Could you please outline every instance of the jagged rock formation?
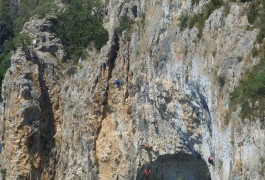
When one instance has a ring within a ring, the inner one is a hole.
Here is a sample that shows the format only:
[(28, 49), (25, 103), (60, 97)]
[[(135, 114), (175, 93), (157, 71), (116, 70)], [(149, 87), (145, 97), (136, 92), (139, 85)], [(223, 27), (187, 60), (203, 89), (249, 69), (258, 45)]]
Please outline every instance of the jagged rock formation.
[[(180, 177), (195, 179), (199, 177), (217, 179), (262, 179), (264, 173), (264, 162), (259, 159), (265, 157), (264, 130), (258, 121), (242, 125), (237, 112), (233, 114), (228, 124), (225, 123), (225, 116), (228, 109), (229, 95), (238, 84), (246, 69), (259, 61), (251, 57), (251, 52), (258, 30), (250, 30), (246, 28), (248, 24), (244, 11), (246, 4), (232, 4), (229, 15), (225, 16), (224, 7), (214, 11), (207, 20), (203, 29), (203, 36), (198, 39), (198, 28), (180, 30), (179, 19), (182, 13), (199, 12), (207, 1), (202, 0), (198, 5), (192, 5), (191, 0), (138, 0), (133, 1), (119, 0), (110, 0), (106, 9), (108, 13), (104, 20), (110, 36), (108, 44), (99, 51), (89, 50), (89, 57), (75, 65), (63, 63), (63, 47), (53, 33), (55, 17), (48, 17), (43, 20), (33, 19), (25, 25), (25, 29), (33, 38), (33, 46), (23, 51), (18, 49), (12, 57), (12, 64), (6, 75), (3, 88), (4, 108), (2, 118), (2, 136), (3, 152), (0, 157), (4, 159), (8, 179), (141, 179), (145, 162), (151, 162), (153, 179), (161, 179), (162, 173), (164, 179), (176, 179)], [(120, 16), (128, 15), (134, 20), (130, 28), (119, 35), (115, 32)], [(204, 169), (202, 176), (197, 176), (194, 166), (200, 164)], [(211, 153), (215, 153), (215, 167), (206, 162)], [(116, 78), (121, 79), (122, 85), (120, 89), (113, 83)], [(138, 147), (146, 142), (151, 147), (147, 151)], [(156, 124), (149, 123), (154, 117)]]

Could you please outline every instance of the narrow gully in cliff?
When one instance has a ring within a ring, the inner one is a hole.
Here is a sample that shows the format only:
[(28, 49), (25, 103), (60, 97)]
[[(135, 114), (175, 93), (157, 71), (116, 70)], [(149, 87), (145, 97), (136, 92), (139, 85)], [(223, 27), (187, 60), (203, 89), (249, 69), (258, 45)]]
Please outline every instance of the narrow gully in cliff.
[[(130, 47), (130, 43), (127, 43), (127, 47), (128, 45), (127, 50), (127, 55), (128, 53), (126, 68), (126, 80), (125, 78), (126, 82), (126, 86), (128, 87), (129, 81), (129, 77), (130, 63), (130, 56), (129, 58), (130, 50), (129, 52)], [(128, 88), (126, 88), (126, 90), (124, 98), (124, 103), (125, 101), (129, 96)]]
[[(108, 100), (108, 96), (109, 86), (110, 82), (109, 82), (112, 77), (112, 72), (115, 67), (115, 63), (119, 49), (119, 38), (117, 33), (114, 33), (112, 37), (112, 44), (109, 52), (108, 53), (108, 59), (106, 63), (109, 68), (108, 71), (107, 82), (107, 86), (104, 94), (103, 109), (101, 120), (100, 119), (99, 125), (97, 129), (96, 134), (94, 141), (94, 150), (96, 153), (96, 143), (98, 139), (99, 135), (101, 131), (102, 126), (102, 122), (106, 117)], [(95, 165), (98, 166), (98, 165), (99, 164)]]
[(108, 72), (107, 82), (107, 86), (105, 92), (103, 106), (104, 104), (103, 113), (102, 119), (104, 119), (106, 116), (106, 107), (108, 103), (108, 96), (109, 86), (110, 82), (109, 82), (112, 77), (112, 72), (115, 67), (115, 63), (119, 49), (119, 37), (117, 33), (114, 33), (112, 39), (112, 44), (110, 50), (108, 54), (107, 66), (109, 67)]

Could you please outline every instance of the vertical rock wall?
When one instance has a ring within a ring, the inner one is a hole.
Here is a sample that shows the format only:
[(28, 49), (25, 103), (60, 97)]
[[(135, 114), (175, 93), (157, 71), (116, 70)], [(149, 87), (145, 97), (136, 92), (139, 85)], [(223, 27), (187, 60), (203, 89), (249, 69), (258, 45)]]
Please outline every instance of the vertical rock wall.
[[(133, 1), (119, 0), (110, 0), (106, 9), (105, 26), (109, 30), (110, 40), (99, 52), (90, 49), (88, 58), (75, 65), (62, 63), (62, 48), (58, 40), (52, 34), (53, 18), (42, 20), (33, 19), (25, 26), (25, 30), (32, 34), (34, 46), (28, 52), (18, 51), (12, 56), (12, 65), (7, 74), (3, 85), (4, 108), (2, 119), (2, 134), (3, 152), (1, 156), (6, 160), (7, 178), (12, 179), (20, 178), (33, 179), (100, 179), (104, 180), (115, 179), (136, 179), (145, 163), (152, 162), (161, 162), (160, 157), (183, 153), (206, 162), (211, 153), (215, 153), (215, 167), (207, 163), (212, 179), (246, 178), (262, 179), (262, 165), (259, 160), (264, 154), (264, 132), (259, 123), (242, 124), (237, 113), (233, 113), (228, 125), (225, 121), (225, 116), (228, 109), (229, 95), (238, 84), (246, 69), (259, 61), (251, 57), (251, 52), (258, 30), (249, 30), (245, 10), (247, 4), (232, 3), (229, 14), (225, 15), (223, 7), (214, 11), (206, 22), (203, 31), (203, 36), (198, 38), (198, 28), (180, 30), (179, 19), (182, 13), (199, 12), (207, 2), (201, 0), (198, 5), (193, 5), (190, 0), (138, 0)], [(118, 35), (114, 29), (119, 26), (119, 18), (123, 16), (128, 16), (134, 21), (127, 30)], [(115, 78), (122, 82), (121, 88), (117, 88), (114, 83)], [(147, 151), (139, 147), (147, 143), (151, 149)], [(220, 79), (225, 80), (220, 85)], [(151, 123), (155, 119), (155, 124)]]

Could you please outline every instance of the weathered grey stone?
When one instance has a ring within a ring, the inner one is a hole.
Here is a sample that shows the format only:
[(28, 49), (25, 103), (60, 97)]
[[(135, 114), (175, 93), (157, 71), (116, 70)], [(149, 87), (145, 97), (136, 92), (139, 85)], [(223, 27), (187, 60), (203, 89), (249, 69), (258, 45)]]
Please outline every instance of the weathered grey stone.
[[(16, 179), (21, 176), (27, 179), (97, 179), (142, 179), (144, 164), (149, 162), (153, 172), (158, 172), (152, 178), (162, 179), (162, 174), (169, 179), (176, 179), (190, 170), (199, 165), (207, 175), (209, 171), (212, 179), (261, 179), (265, 168), (259, 158), (265, 157), (265, 134), (259, 121), (242, 123), (239, 118), (238, 111), (234, 112), (228, 125), (224, 121), (228, 108), (230, 94), (239, 83), (242, 73), (256, 63), (259, 59), (253, 59), (252, 64), (248, 61), (258, 30), (246, 31), (247, 21), (244, 4), (232, 3), (230, 12), (226, 18), (222, 7), (214, 11), (206, 21), (201, 39), (197, 35), (199, 31), (196, 27), (181, 31), (179, 27), (179, 18), (182, 13), (199, 13), (208, 1), (200, 0), (198, 5), (192, 6), (191, 0), (148, 0), (136, 1), (110, 0), (107, 9), (108, 13), (104, 20), (105, 26), (112, 38), (99, 52), (89, 49), (89, 57), (79, 61), (78, 65), (74, 65), (75, 73), (68, 77), (66, 71), (73, 65), (62, 64), (63, 50), (59, 39), (53, 36), (53, 16), (42, 20), (35, 17), (25, 24), (24, 29), (35, 40), (31, 49), (30, 58), (26, 58), (21, 50), (16, 51), (12, 57), (12, 65), (5, 78), (3, 86), (4, 107), (3, 122), (3, 157), (9, 161), (5, 164), (8, 179)], [(119, 37), (113, 33), (119, 20), (122, 15), (129, 15), (134, 21), (131, 27)], [(215, 157), (215, 167), (205, 163), (212, 152)], [(225, 83), (222, 88), (217, 81), (217, 76), (225, 75)], [(123, 82), (121, 88), (117, 88), (113, 82), (117, 77)], [(151, 147), (148, 151), (139, 147), (146, 143)], [(160, 161), (177, 164), (174, 167)], [(186, 161), (188, 168), (178, 163)], [(242, 61), (238, 63), (237, 56), (242, 57)], [(62, 1), (56, 1), (63, 7)]]

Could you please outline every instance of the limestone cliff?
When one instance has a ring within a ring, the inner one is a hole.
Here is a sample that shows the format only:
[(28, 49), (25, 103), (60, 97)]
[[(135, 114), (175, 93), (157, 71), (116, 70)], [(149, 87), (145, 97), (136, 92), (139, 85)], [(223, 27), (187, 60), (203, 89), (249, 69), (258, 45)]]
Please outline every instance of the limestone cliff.
[[(249, 30), (247, 17), (244, 12), (248, 3), (231, 3), (229, 14), (224, 14), (224, 5), (215, 10), (206, 21), (202, 30), (202, 36), (198, 37), (199, 30), (197, 27), (181, 29), (180, 18), (184, 13), (200, 12), (208, 1), (201, 0), (197, 5), (188, 0), (109, 0), (107, 4), (104, 22), (111, 38), (100, 52), (92, 49), (87, 49), (89, 55), (86, 59), (80, 60), (77, 65), (63, 62), (63, 48), (60, 41), (53, 33), (56, 17), (49, 16), (42, 20), (32, 18), (23, 28), (33, 38), (32, 47), (15, 51), (12, 57), (12, 64), (5, 77), (3, 88), (3, 113), (1, 117), (1, 126), (3, 151), (1, 156), (7, 179), (100, 179), (104, 180), (115, 179), (142, 179), (146, 162), (151, 170), (150, 179), (176, 179), (180, 177), (190, 179), (263, 179), (265, 171), (264, 166), (265, 148), (263, 143), (265, 139), (264, 130), (259, 121), (242, 123), (237, 112), (232, 113), (230, 121), (226, 122), (230, 94), (238, 84), (245, 71), (260, 60), (250, 56), (259, 29)], [(133, 20), (130, 27), (121, 34), (115, 32), (121, 16), (128, 16)], [(215, 157), (215, 166), (208, 164), (208, 158), (212, 152)], [(121, 87), (117, 88), (114, 83), (115, 78), (121, 80)], [(139, 147), (144, 144), (148, 144), (149, 148), (143, 149)]]

